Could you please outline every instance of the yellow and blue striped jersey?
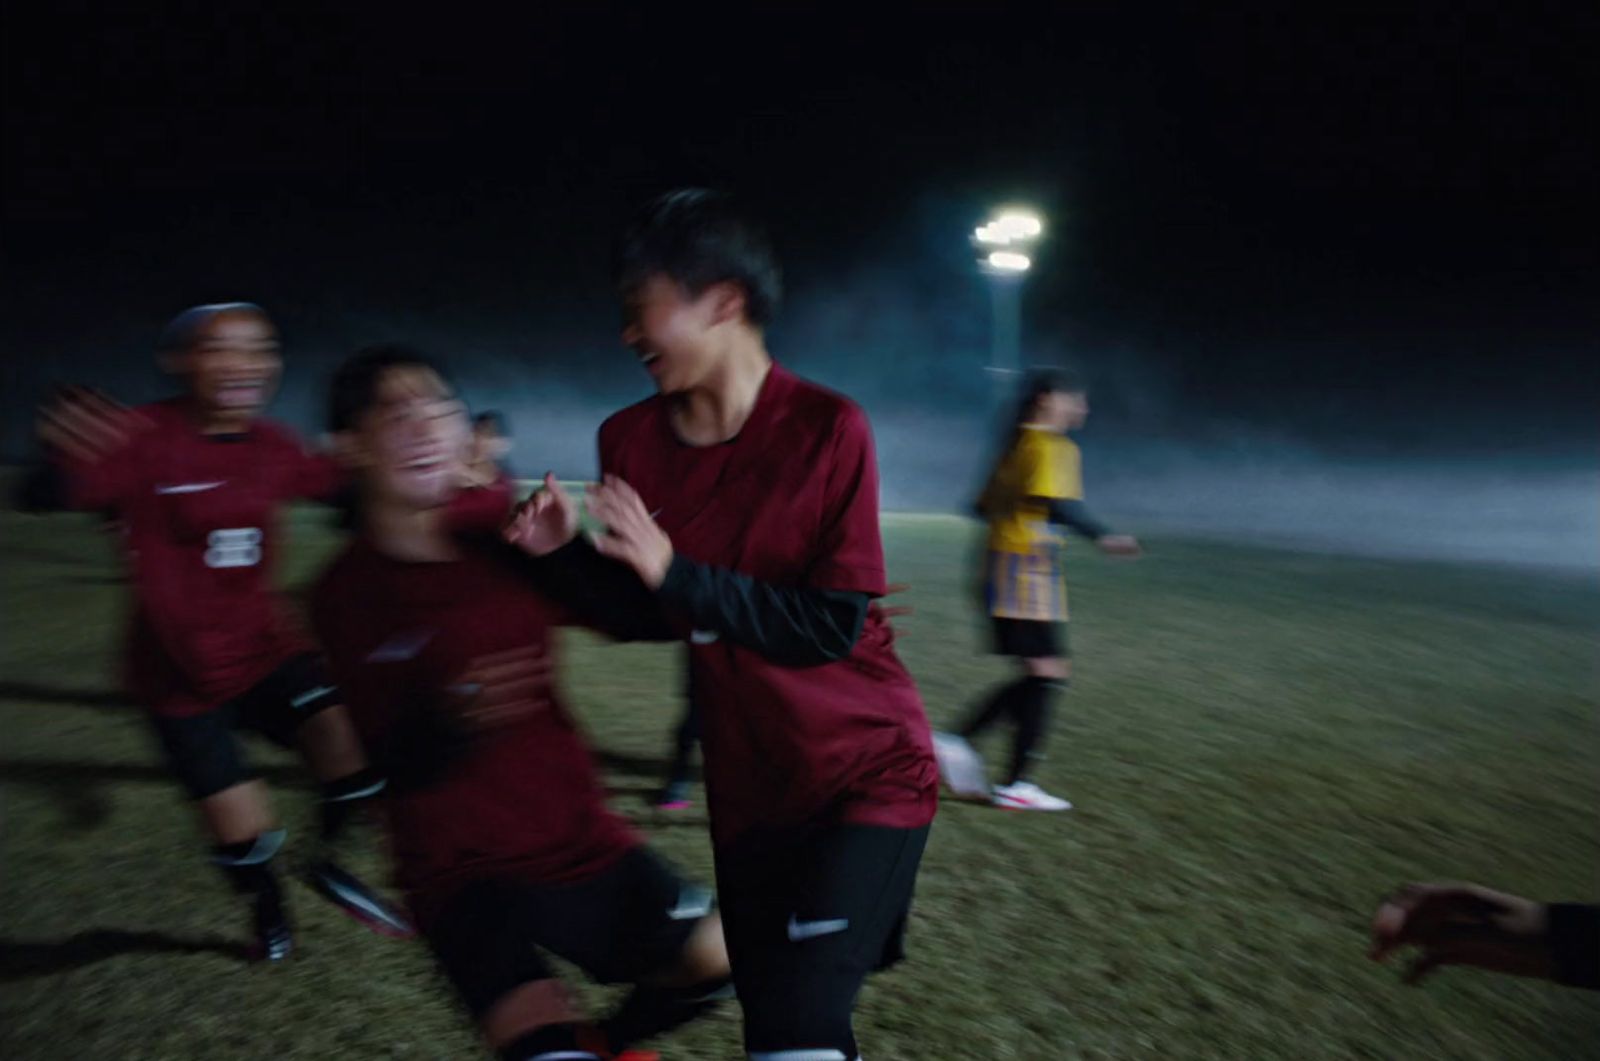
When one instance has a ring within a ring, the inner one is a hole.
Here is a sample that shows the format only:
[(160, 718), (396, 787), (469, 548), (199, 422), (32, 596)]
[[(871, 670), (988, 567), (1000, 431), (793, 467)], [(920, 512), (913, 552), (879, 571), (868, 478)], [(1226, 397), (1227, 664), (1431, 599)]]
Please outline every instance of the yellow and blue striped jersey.
[(986, 593), (990, 614), (996, 617), (1056, 622), (1067, 619), (1066, 591), (1059, 558), (1063, 538), (1050, 521), (1046, 502), (1082, 499), (1081, 456), (1077, 445), (1063, 434), (1042, 426), (1024, 425), (1013, 448), (999, 462), (985, 490), (981, 505), (989, 524)]

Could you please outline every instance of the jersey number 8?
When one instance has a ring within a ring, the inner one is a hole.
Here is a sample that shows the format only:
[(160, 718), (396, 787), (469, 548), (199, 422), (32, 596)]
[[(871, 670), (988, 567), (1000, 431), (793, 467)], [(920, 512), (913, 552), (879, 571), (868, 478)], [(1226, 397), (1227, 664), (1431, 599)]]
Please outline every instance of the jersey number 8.
[(208, 547), (204, 557), (206, 565), (212, 568), (229, 568), (254, 566), (260, 562), (262, 534), (258, 528), (215, 529), (207, 536)]

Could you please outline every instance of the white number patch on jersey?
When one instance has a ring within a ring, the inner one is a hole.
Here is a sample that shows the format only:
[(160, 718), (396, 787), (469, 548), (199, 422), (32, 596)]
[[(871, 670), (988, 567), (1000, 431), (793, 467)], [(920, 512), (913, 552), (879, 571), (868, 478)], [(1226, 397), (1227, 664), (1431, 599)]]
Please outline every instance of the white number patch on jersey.
[(213, 568), (253, 567), (260, 562), (262, 554), (261, 544), (262, 532), (257, 528), (214, 529), (207, 537), (208, 547), (204, 556), (206, 565)]

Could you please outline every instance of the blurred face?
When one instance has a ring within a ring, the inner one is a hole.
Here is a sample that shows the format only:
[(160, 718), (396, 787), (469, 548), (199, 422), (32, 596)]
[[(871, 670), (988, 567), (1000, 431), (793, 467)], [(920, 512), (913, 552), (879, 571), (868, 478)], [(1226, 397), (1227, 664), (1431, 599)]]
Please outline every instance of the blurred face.
[(510, 440), (499, 433), (494, 424), (487, 424), (474, 425), (472, 440), (472, 459), (477, 463), (492, 462), (502, 460), (510, 452)]
[(1090, 410), (1086, 394), (1082, 392), (1053, 391), (1041, 397), (1038, 404), (1036, 421), (1057, 431), (1069, 431), (1081, 428), (1086, 421)]
[(398, 366), (387, 371), (379, 382), (376, 399), (344, 442), (344, 456), (357, 472), (370, 499), (409, 509), (427, 509), (447, 504), (457, 491), (471, 442), (466, 410), (436, 373), (422, 366)]
[(742, 318), (742, 295), (734, 284), (714, 284), (694, 298), (679, 283), (662, 274), (655, 274), (625, 298), (622, 343), (631, 348), (662, 394), (682, 393), (703, 383), (719, 363), (726, 344), (728, 326)]
[(247, 421), (260, 413), (271, 399), (282, 371), (281, 351), (277, 331), (269, 320), (257, 313), (242, 311), (217, 313), (205, 321), (195, 330), (188, 348), (168, 358), (168, 369), (186, 379), (192, 396), (206, 414), (227, 420)]

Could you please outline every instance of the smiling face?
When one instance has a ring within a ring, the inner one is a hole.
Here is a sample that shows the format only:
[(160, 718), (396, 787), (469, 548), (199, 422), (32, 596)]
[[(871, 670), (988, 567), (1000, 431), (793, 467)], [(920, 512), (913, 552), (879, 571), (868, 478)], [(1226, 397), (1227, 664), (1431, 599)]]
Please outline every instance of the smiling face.
[(651, 275), (625, 297), (622, 341), (633, 351), (662, 394), (681, 393), (699, 386), (715, 371), (728, 347), (729, 331), (739, 325), (744, 316), (744, 295), (736, 283), (714, 283), (696, 296), (668, 276), (659, 273)]
[(220, 431), (241, 429), (262, 412), (272, 397), (281, 374), (282, 362), (278, 333), (270, 320), (258, 311), (242, 309), (217, 312), (197, 324), (183, 347), (167, 356), (166, 367), (184, 380), (205, 424)]
[(362, 482), (364, 493), (370, 502), (408, 510), (424, 510), (446, 505), (459, 489), (471, 439), (466, 411), (443, 379), (432, 369), (419, 365), (400, 365), (385, 369), (375, 385), (373, 400), (341, 440), (341, 451)]

